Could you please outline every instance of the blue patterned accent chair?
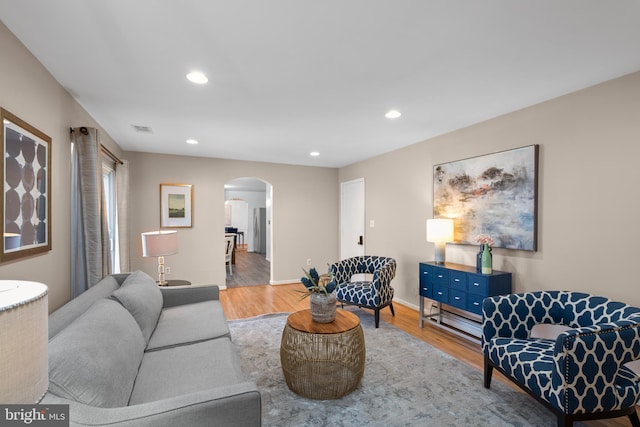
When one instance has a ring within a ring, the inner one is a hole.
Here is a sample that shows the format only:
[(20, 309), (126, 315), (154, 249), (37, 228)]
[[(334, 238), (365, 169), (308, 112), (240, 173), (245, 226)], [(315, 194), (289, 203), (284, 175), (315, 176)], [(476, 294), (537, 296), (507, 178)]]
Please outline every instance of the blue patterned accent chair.
[[(379, 313), (382, 308), (389, 306), (393, 316), (395, 314), (392, 303), (394, 291), (390, 284), (396, 273), (396, 261), (392, 258), (376, 256), (359, 256), (346, 259), (330, 265), (329, 272), (333, 275), (338, 284), (335, 291), (337, 300), (344, 304), (350, 304), (374, 310), (375, 322), (375, 327), (379, 328)], [(373, 274), (371, 281), (351, 281), (352, 276), (358, 274)]]
[[(635, 406), (640, 396), (640, 377), (624, 364), (640, 358), (640, 309), (604, 298), (577, 292), (539, 291), (486, 298), (483, 302), (482, 347), (484, 355), (484, 387), (490, 387), (492, 373), (495, 368), (555, 413), (558, 418), (557, 426), (572, 426), (574, 421), (628, 416), (634, 427), (640, 427), (640, 422)], [(530, 333), (539, 323), (562, 331), (554, 338), (534, 338)]]

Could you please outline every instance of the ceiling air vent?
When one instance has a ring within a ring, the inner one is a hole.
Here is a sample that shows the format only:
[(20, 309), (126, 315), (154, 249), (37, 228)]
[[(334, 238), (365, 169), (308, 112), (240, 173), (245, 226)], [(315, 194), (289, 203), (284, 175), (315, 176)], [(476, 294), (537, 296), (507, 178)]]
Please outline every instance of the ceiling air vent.
[(150, 127), (146, 126), (136, 125), (132, 125), (136, 132), (143, 133), (153, 133), (153, 131)]

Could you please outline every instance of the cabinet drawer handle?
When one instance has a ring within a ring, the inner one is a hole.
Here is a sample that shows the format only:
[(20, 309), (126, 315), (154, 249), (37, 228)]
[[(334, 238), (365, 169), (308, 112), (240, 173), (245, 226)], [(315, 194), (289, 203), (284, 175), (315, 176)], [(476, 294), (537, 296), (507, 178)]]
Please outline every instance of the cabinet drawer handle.
[(477, 302), (472, 303), (476, 306), (477, 306), (481, 305)]
[(460, 279), (456, 278), (453, 280), (456, 282), (460, 282)]
[(443, 278), (443, 275), (439, 274), (438, 277), (439, 278)]
[(453, 298), (456, 300), (460, 300), (460, 297), (456, 296)]
[(424, 275), (428, 275), (428, 272), (424, 271), (423, 273)]
[(480, 286), (478, 282), (474, 282), (473, 285), (476, 286)]
[(438, 295), (443, 295), (443, 292), (438, 292)]

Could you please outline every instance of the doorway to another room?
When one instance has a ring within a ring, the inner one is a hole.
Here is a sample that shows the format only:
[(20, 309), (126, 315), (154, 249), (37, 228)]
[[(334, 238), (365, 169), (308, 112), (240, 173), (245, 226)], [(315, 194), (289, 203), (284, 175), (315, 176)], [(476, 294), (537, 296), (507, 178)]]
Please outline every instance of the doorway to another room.
[(270, 284), (271, 278), (271, 211), (272, 189), (270, 184), (258, 178), (249, 177), (230, 180), (225, 185), (225, 235), (232, 236), (235, 243), (231, 256), (230, 269), (228, 263), (225, 266), (227, 288)]

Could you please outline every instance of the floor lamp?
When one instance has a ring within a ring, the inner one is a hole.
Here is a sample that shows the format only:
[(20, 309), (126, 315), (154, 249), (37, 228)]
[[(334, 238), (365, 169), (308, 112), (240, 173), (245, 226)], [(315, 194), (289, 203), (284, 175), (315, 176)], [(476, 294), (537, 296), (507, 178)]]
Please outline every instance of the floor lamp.
[(164, 256), (172, 255), (178, 252), (178, 246), (177, 231), (158, 231), (142, 233), (141, 235), (142, 241), (142, 251), (144, 257), (158, 257), (158, 284), (161, 286), (165, 286), (169, 283), (165, 280), (165, 275)]

